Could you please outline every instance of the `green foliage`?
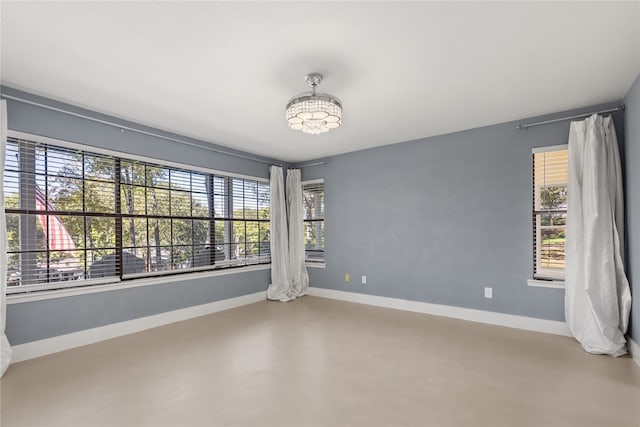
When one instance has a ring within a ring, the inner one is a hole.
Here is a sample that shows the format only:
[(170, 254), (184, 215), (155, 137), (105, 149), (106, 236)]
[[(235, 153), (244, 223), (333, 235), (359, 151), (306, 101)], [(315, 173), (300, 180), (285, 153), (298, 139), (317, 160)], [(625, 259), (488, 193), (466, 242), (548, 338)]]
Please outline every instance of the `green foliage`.
[(552, 186), (542, 187), (540, 191), (540, 199), (543, 209), (558, 209), (566, 206), (567, 202), (567, 185), (561, 185), (559, 186)]
[[(198, 251), (209, 245), (209, 220), (192, 218), (210, 218), (207, 194), (203, 193), (191, 193), (191, 186), (199, 186), (197, 191), (209, 191), (204, 174), (193, 178), (189, 173), (122, 160), (120, 171), (120, 199), (121, 211), (124, 216), (122, 223), (122, 242), (124, 250), (144, 259), (147, 271), (166, 268), (169, 263), (173, 269), (187, 266), (192, 258), (194, 249)], [(116, 164), (111, 158), (52, 149), (60, 165), (47, 180), (38, 181), (44, 192), (45, 185), (49, 203), (58, 211), (101, 213), (106, 216), (85, 216), (61, 215), (60, 219), (76, 244), (79, 265), (85, 265), (85, 248), (88, 265), (113, 252), (116, 244), (115, 196)], [(228, 220), (215, 220), (215, 241), (217, 246), (231, 248), (231, 258), (263, 254), (268, 251), (269, 223), (256, 220), (269, 220), (269, 207), (235, 209), (230, 218), (246, 218), (252, 221)], [(229, 179), (228, 184), (233, 187), (241, 206), (243, 195), (268, 205), (268, 186), (249, 181)], [(10, 250), (19, 250), (19, 215), (9, 215), (7, 228)], [(7, 208), (19, 208), (19, 195), (9, 194), (6, 199)], [(57, 261), (69, 257), (69, 253), (50, 253), (51, 261)], [(143, 218), (144, 215), (179, 216), (186, 219)], [(38, 241), (44, 242), (46, 236), (36, 220)], [(12, 261), (17, 267), (18, 255), (12, 255)], [(225, 178), (216, 177), (217, 182), (226, 183)]]

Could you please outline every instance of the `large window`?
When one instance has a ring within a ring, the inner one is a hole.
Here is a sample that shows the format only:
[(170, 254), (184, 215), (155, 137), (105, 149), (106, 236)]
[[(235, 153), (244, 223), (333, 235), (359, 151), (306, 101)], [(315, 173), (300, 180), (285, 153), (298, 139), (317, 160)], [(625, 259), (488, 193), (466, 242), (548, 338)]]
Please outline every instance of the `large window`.
[(312, 181), (303, 183), (303, 200), (305, 256), (307, 262), (315, 263), (324, 263), (324, 185), (322, 181)]
[(568, 155), (567, 145), (533, 149), (533, 232), (534, 254), (534, 278), (540, 279), (557, 280), (564, 280), (565, 258), (565, 240), (567, 213)]
[(268, 182), (151, 163), (76, 149), (13, 138), (9, 138), (7, 146), (4, 181), (7, 222), (8, 250), (8, 293), (81, 286), (138, 277), (222, 268), (270, 262), (269, 245), (269, 213), (270, 199)]

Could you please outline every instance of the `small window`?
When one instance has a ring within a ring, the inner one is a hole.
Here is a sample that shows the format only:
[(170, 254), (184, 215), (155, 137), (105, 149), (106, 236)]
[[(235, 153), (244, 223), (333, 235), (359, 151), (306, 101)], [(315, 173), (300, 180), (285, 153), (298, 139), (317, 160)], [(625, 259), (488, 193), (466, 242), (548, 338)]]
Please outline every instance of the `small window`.
[(533, 149), (533, 234), (534, 262), (533, 266), (534, 278), (550, 280), (564, 280), (565, 268), (565, 254), (567, 207), (568, 163), (568, 152), (567, 145)]
[(311, 182), (303, 183), (303, 197), (304, 233), (305, 255), (306, 261), (310, 263), (324, 263), (324, 183), (320, 180)]

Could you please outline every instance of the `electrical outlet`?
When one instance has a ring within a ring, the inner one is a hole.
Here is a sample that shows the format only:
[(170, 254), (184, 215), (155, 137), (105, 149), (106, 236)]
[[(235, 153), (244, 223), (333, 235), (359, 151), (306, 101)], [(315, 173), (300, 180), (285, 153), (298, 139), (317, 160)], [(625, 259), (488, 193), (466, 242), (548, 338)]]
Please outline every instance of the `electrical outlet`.
[(345, 282), (350, 282), (350, 274), (348, 273), (346, 273), (344, 278)]
[(367, 280), (366, 275), (363, 275), (361, 279), (361, 283), (364, 284), (368, 283), (367, 282)]
[(488, 299), (492, 299), (493, 296), (492, 287), (485, 287), (484, 290), (484, 297)]

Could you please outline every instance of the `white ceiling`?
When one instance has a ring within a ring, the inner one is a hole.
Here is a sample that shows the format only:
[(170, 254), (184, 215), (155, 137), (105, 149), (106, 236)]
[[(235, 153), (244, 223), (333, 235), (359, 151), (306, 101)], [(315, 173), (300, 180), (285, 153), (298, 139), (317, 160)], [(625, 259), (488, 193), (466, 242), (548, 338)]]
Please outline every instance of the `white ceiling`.
[[(433, 2), (316, 2), (253, 3), (235, 2), (77, 2), (17, 3), (1, 2), (1, 78), (2, 84), (173, 132), (286, 161), (300, 161), (621, 99), (640, 72), (640, 2), (439, 3)], [(326, 77), (319, 90), (338, 96), (344, 104), (343, 125), (336, 131), (314, 137), (287, 129), (283, 110), (290, 97), (308, 89), (303, 77), (310, 72), (321, 72)]]

